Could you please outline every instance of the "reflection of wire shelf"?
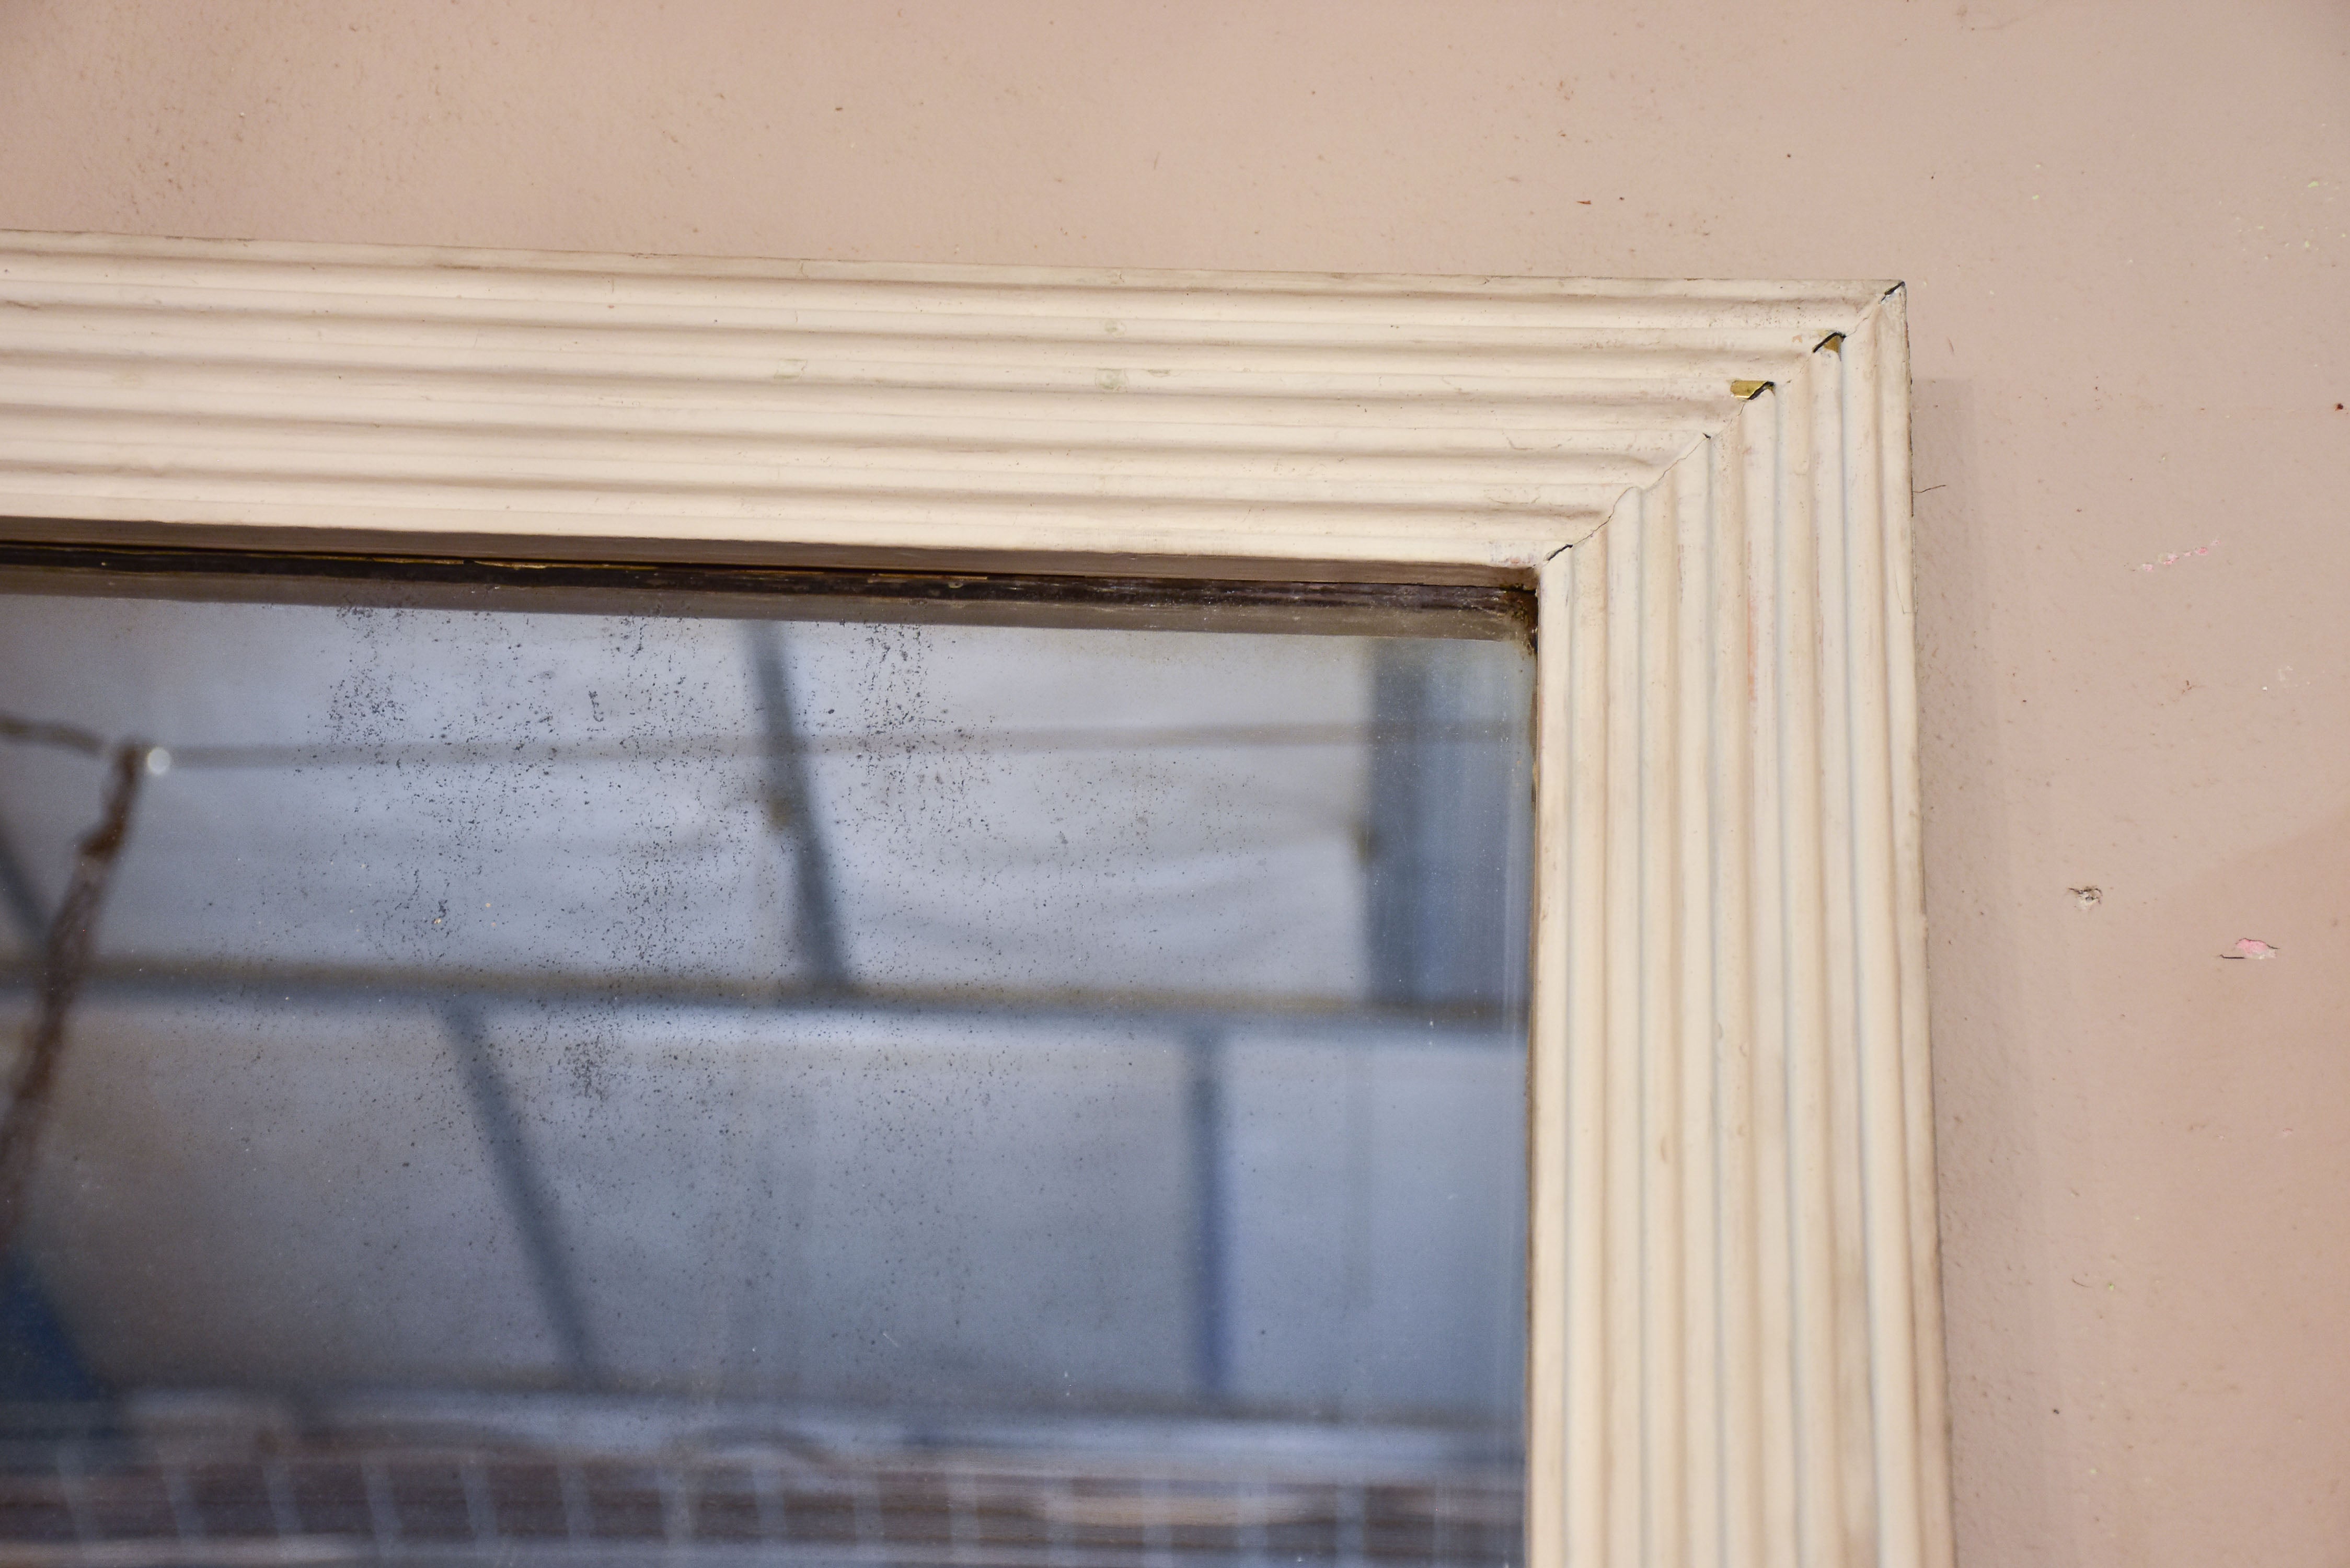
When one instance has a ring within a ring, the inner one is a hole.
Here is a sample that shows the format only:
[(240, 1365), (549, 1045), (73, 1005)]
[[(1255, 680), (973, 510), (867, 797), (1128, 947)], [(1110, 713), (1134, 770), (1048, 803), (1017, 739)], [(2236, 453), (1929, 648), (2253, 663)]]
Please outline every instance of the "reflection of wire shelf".
[(1181, 1441), (1155, 1455), (1133, 1448), (823, 1445), (801, 1440), (736, 1443), (721, 1451), (648, 1452), (492, 1437), (355, 1430), (176, 1433), (163, 1441), (84, 1423), (10, 1440), (0, 1477), (0, 1565), (55, 1568), (266, 1568), (367, 1561), (408, 1564), (541, 1563), (551, 1568), (654, 1562), (900, 1564), (963, 1568), (1164, 1568), (1305, 1563), (1511, 1565), (1521, 1557), (1521, 1481), (1514, 1465), (1399, 1464), (1396, 1453), (1352, 1452), (1343, 1437), (1292, 1461)]

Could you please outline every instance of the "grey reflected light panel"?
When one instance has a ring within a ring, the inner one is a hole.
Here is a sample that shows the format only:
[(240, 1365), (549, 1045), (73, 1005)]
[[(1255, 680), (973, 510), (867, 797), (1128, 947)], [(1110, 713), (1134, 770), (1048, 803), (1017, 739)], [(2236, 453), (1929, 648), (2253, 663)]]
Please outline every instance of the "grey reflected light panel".
[[(717, 618), (16, 595), (0, 597), (0, 1021), (21, 1041), (37, 1005), (46, 921), (99, 804), (107, 746), (157, 747), (103, 905), (0, 1299), (0, 1452), (22, 1482), (0, 1538), (114, 1543), (348, 1538), (380, 1555), (549, 1551), (860, 1552), (868, 1562), (1159, 1557), (1515, 1562), (1523, 1341), (1523, 1102), (1531, 657), (1516, 641)], [(28, 723), (68, 724), (100, 748), (42, 743)]]

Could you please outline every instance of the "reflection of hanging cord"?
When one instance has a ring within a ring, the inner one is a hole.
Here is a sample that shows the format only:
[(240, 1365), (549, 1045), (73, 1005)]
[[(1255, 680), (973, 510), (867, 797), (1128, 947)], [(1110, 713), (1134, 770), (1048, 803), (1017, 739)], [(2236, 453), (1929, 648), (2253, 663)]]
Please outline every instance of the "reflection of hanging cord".
[[(1523, 727), (1497, 721), (1277, 722), (1143, 726), (1069, 726), (989, 731), (910, 729), (863, 732), (797, 734), (793, 743), (799, 753), (889, 756), (952, 753), (1003, 753), (1343, 747), (1384, 742), (1431, 743), (1522, 742)], [(256, 769), (418, 764), (465, 765), (718, 761), (772, 757), (772, 734), (613, 739), (566, 742), (416, 740), (349, 742), (175, 743), (172, 765), (182, 769)], [(107, 748), (102, 737), (67, 723), (30, 721), (0, 712), (0, 739), (46, 743), (99, 756)]]
[(102, 737), (76, 726), (57, 722), (28, 720), (0, 712), (0, 739), (56, 746), (96, 756), (103, 754), (107, 746)]
[[(1284, 723), (1138, 727), (1097, 726), (986, 732), (953, 731), (798, 734), (794, 744), (799, 755), (907, 757), (936, 753), (1043, 754), (1178, 750), (1226, 751), (1341, 747), (1395, 741), (1434, 743), (1517, 742), (1523, 730), (1504, 722), (1327, 723)], [(174, 767), (187, 770), (496, 764), (539, 766), (566, 763), (750, 760), (773, 757), (773, 737), (748, 735), (554, 742), (398, 740), (365, 742), (174, 743)]]
[[(100, 820), (79, 843), (74, 869), (62, 902), (48, 924), (36, 1011), (5, 1110), (0, 1113), (0, 1257), (5, 1257), (18, 1224), (36, 1145), (62, 1051), (67, 1017), (88, 969), (98, 915), (116, 861), (127, 837), (141, 778), (168, 767), (168, 753), (141, 742), (126, 742), (114, 746)], [(99, 738), (68, 726), (31, 723), (0, 715), (0, 738), (58, 745), (86, 753), (103, 753), (104, 744)]]

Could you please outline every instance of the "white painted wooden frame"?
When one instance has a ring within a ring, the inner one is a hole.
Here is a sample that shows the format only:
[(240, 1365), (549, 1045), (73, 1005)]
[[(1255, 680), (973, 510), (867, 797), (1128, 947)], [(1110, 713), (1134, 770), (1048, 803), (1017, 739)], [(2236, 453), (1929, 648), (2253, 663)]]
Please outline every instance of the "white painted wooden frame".
[(1950, 1561), (1916, 777), (1906, 344), (1900, 289), (1876, 284), (1705, 284), (1259, 275), (748, 263), (0, 234), (0, 534), (27, 539), (459, 554), (1536, 585), (1539, 751), (1531, 1099), (1530, 1567), (1944, 1564)]

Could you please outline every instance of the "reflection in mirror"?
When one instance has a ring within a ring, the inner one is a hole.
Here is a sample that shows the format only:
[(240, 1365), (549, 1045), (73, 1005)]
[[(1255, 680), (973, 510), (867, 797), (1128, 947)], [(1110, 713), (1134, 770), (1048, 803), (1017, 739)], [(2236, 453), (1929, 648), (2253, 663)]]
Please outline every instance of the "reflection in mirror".
[(888, 1563), (1515, 1563), (1520, 1553), (1530, 659), (1522, 640), (1284, 633), (878, 622), (798, 603), (795, 618), (463, 608), (57, 593), (21, 575), (0, 604), (0, 1019), (16, 1051), (0, 1142), (0, 1559), (137, 1563), (753, 1559)]

